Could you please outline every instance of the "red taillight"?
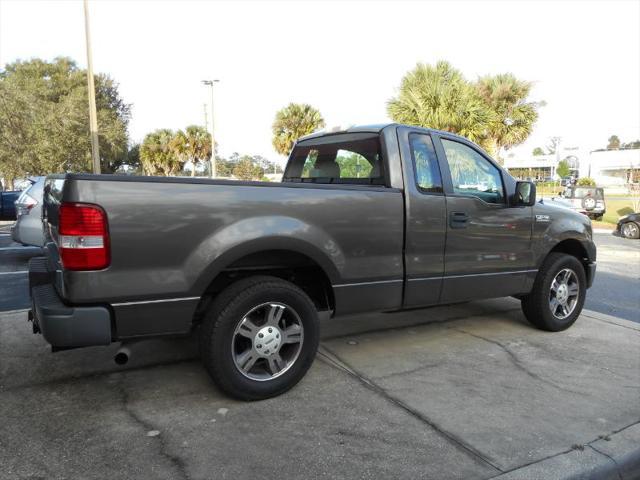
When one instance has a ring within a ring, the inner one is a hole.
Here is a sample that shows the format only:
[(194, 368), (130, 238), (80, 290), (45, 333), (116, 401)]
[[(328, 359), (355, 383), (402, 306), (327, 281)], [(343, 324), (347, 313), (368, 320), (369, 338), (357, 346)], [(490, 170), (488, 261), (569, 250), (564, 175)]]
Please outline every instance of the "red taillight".
[(109, 242), (107, 220), (106, 214), (103, 209), (95, 205), (75, 203), (63, 203), (59, 208), (58, 246), (63, 267), (68, 270), (99, 270), (108, 267), (110, 263)]

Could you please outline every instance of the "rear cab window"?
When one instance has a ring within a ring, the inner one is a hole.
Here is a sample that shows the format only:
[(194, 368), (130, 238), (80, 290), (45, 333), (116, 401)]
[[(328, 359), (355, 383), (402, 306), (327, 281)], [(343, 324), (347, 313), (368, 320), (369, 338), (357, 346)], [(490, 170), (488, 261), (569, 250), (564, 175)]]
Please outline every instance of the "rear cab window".
[(289, 162), (283, 177), (283, 182), (294, 182), (326, 184), (385, 185), (384, 166), (379, 134), (336, 134), (316, 138), (305, 141), (295, 147), (290, 156)]

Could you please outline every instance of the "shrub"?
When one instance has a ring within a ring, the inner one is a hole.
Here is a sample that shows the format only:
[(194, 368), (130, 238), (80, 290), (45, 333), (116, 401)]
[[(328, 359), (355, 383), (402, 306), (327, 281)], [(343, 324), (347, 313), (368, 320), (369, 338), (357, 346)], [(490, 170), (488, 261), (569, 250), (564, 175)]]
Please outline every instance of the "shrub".
[(594, 179), (589, 177), (583, 177), (578, 179), (577, 184), (579, 186), (596, 186), (596, 183)]

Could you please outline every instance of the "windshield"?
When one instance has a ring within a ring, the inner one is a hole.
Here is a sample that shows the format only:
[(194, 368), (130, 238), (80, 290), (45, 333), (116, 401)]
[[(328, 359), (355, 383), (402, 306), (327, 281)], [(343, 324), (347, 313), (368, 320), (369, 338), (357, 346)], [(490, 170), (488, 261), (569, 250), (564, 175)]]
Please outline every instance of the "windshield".
[(603, 189), (594, 187), (575, 187), (567, 189), (566, 194), (567, 198), (574, 198), (581, 199), (587, 197), (592, 197), (598, 199), (604, 199)]

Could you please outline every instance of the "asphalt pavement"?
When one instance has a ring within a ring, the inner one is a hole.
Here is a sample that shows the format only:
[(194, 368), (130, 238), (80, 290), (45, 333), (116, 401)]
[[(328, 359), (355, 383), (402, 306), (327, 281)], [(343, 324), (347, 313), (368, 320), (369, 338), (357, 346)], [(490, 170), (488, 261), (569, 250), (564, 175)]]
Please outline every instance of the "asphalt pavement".
[(631, 240), (616, 236), (609, 232), (595, 231), (594, 238), (597, 248), (597, 271), (594, 284), (587, 294), (585, 308), (640, 323), (640, 240)]

